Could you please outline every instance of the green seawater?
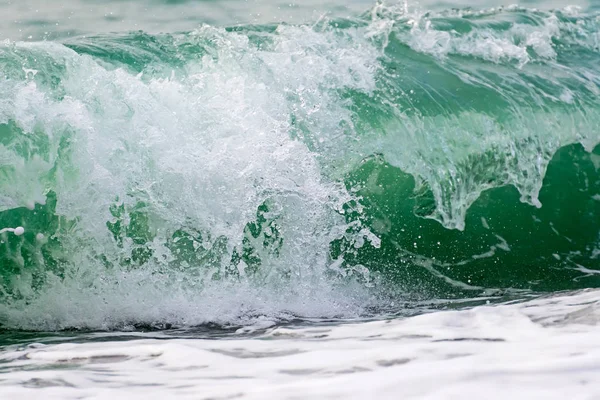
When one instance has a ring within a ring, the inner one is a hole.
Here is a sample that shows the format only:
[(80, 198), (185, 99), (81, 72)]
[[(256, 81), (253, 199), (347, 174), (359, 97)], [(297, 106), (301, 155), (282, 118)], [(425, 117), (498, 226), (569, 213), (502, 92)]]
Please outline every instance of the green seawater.
[[(8, 329), (42, 330), (233, 324), (243, 315), (268, 315), (276, 318), (369, 316), (432, 304), (509, 299), (600, 286), (600, 14), (596, 4), (540, 10), (527, 6), (466, 8), (392, 3), (358, 4), (317, 14), (300, 6), (296, 20), (263, 16), (257, 20), (193, 19), (192, 27), (139, 18), (146, 31), (131, 28), (124, 15), (88, 31), (83, 24), (42, 34), (49, 24), (30, 23), (31, 32), (21, 33), (13, 23), (0, 46), (0, 229), (24, 227), (24, 234), (0, 233), (0, 325)], [(183, 3), (155, 7), (178, 22)], [(219, 2), (211, 2), (207, 9), (219, 11)]]

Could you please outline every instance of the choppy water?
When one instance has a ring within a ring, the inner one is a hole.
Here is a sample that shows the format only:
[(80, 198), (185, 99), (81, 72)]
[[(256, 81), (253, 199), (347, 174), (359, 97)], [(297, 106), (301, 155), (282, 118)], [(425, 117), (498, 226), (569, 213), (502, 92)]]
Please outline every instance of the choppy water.
[[(67, 398), (150, 397), (250, 398), (469, 397), (494, 390), (495, 395), (592, 398), (599, 392), (595, 384), (600, 267), (600, 2), (521, 4), (373, 3), (362, 0), (346, 3), (205, 2), (183, 1), (68, 2), (54, 7), (41, 2), (0, 2), (3, 20), (0, 30), (0, 239), (0, 395)], [(515, 392), (497, 389), (506, 382)]]
[(197, 330), (156, 333), (98, 333), (73, 336), (45, 337), (33, 343), (35, 336), (28, 337), (27, 344), (7, 346), (0, 356), (1, 389), (5, 398), (107, 399), (111, 398), (156, 399), (165, 397), (187, 399), (241, 398), (250, 399), (365, 399), (439, 399), (476, 398), (505, 399), (507, 395), (520, 399), (538, 398), (551, 399), (595, 399), (599, 393), (600, 345), (597, 324), (600, 320), (598, 290), (565, 296), (550, 297), (521, 304), (478, 307), (470, 310), (437, 312), (404, 319), (347, 323), (293, 324), (274, 328), (248, 327), (228, 336), (222, 332)]

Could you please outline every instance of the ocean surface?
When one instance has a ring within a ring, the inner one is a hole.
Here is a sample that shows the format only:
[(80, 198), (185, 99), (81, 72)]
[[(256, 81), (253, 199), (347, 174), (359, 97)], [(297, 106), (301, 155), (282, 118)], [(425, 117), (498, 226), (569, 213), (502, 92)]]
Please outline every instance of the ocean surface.
[(30, 0), (0, 2), (0, 398), (53, 399), (507, 399), (600, 399), (600, 0), (524, 1), (518, 5), (493, 1), (305, 1), (298, 3), (263, 0), (65, 0), (62, 4)]

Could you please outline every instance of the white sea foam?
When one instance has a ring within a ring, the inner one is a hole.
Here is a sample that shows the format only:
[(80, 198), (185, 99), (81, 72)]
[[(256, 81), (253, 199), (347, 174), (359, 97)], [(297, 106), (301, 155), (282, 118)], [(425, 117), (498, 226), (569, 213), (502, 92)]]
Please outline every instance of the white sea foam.
[(147, 399), (176, 397), (180, 399), (236, 398), (245, 399), (366, 399), (440, 399), (477, 398), (504, 399), (508, 396), (518, 399), (540, 398), (549, 399), (593, 399), (600, 391), (600, 383), (597, 378), (600, 368), (600, 294), (597, 290), (551, 297), (512, 305), (484, 306), (466, 310), (437, 312), (404, 319), (331, 325), (274, 327), (255, 337), (249, 338), (156, 340), (162, 334), (131, 334), (132, 341), (111, 341), (110, 335), (95, 334), (96, 343), (35, 344), (27, 346), (8, 346), (0, 355), (4, 372), (0, 392), (3, 398), (54, 399)]
[[(207, 26), (173, 39), (181, 44), (212, 46), (210, 54), (187, 64), (168, 77), (139, 74), (111, 66), (56, 43), (28, 43), (6, 44), (6, 51), (24, 51), (38, 68), (61, 65), (65, 70), (55, 91), (29, 78), (0, 81), (0, 123), (13, 123), (18, 129), (14, 142), (48, 141), (45, 152), (35, 159), (0, 144), (0, 158), (6, 152), (8, 162), (17, 167), (1, 183), (0, 211), (42, 202), (50, 189), (57, 194), (56, 215), (72, 222), (68, 230), (32, 233), (59, 239), (70, 267), (60, 279), (48, 273), (44, 287), (32, 296), (33, 271), (24, 268), (10, 280), (16, 299), (0, 306), (0, 315), (7, 326), (32, 329), (77, 326), (96, 328), (124, 325), (130, 321), (165, 321), (195, 323), (238, 317), (246, 312), (276, 315), (289, 312), (301, 315), (357, 315), (368, 300), (356, 289), (338, 291), (329, 256), (329, 243), (345, 234), (347, 224), (338, 210), (352, 198), (341, 183), (329, 178), (319, 158), (325, 151), (318, 147), (338, 145), (313, 139), (323, 132), (335, 137), (344, 134), (339, 120), (352, 120), (336, 91), (353, 88), (367, 93), (374, 88), (375, 49), (353, 29), (338, 37), (333, 31), (318, 32), (307, 26), (279, 26), (269, 52), (254, 47), (246, 36)], [(137, 247), (135, 236), (116, 241), (106, 224), (119, 223), (128, 230), (134, 210), (141, 210), (146, 217), (146, 244), (154, 257), (137, 270), (121, 266)], [(221, 279), (235, 253), (242, 253), (243, 239), (254, 240), (261, 265), (259, 275), (245, 279), (246, 262), (235, 264), (241, 276), (238, 285)], [(174, 261), (178, 255), (166, 246), (177, 230), (192, 233), (196, 250), (206, 252), (206, 262)], [(259, 237), (245, 235), (246, 225), (256, 220), (260, 204), (269, 205), (265, 217), (277, 227), (267, 226)], [(306, 140), (294, 139), (290, 119), (292, 113), (300, 124), (311, 124)], [(277, 249), (268, 249), (262, 243), (272, 237), (274, 228), (283, 240)], [(46, 241), (36, 241), (36, 252)], [(360, 235), (369, 237), (366, 227)], [(115, 206), (124, 210), (117, 216)]]

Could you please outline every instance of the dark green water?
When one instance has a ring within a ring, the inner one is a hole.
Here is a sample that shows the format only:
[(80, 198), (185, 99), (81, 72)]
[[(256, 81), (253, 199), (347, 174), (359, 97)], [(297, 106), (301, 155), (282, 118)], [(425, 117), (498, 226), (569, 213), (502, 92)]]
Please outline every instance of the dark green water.
[(7, 329), (109, 328), (168, 321), (177, 326), (209, 322), (226, 323), (244, 315), (326, 317), (367, 315), (408, 302), (515, 296), (600, 286), (600, 14), (593, 8), (544, 11), (516, 7), (490, 10), (452, 9), (431, 12), (402, 5), (374, 7), (370, 12), (291, 23), (244, 24), (167, 33), (141, 32), (62, 34), (53, 40), (39, 42), (3, 41), (0, 48), (0, 228), (25, 228), (23, 236), (3, 232), (0, 250), (0, 322)]

